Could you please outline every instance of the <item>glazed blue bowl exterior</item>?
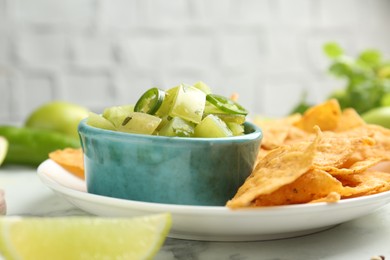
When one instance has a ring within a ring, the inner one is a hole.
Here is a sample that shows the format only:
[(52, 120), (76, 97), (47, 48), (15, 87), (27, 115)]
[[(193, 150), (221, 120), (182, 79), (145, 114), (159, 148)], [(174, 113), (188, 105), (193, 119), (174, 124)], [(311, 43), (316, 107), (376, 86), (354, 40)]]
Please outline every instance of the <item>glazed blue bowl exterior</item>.
[(262, 132), (257, 126), (249, 122), (245, 123), (245, 135), (225, 138), (197, 138), (167, 137), (124, 133), (100, 129), (90, 126), (83, 120), (79, 125), (79, 133), (84, 154), (84, 160), (87, 189), (89, 193), (112, 197), (138, 201), (170, 204), (223, 206), (227, 201), (231, 199), (252, 171), (262, 138)]

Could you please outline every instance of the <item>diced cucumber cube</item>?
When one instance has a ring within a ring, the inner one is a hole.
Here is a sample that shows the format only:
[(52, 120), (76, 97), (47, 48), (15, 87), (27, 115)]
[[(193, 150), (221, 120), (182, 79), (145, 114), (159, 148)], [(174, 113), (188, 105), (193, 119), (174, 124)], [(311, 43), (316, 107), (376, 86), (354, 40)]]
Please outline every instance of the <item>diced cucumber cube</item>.
[(245, 130), (244, 131), (244, 126), (241, 124), (236, 123), (232, 122), (228, 122), (226, 123), (229, 128), (232, 132), (234, 136), (236, 136), (243, 135)]
[(132, 112), (128, 114), (128, 115), (123, 121), (119, 127), (118, 126), (118, 131), (131, 133), (144, 134), (153, 134), (159, 125), (161, 121), (161, 118), (155, 116), (140, 112)]
[(173, 117), (180, 117), (188, 121), (198, 124), (202, 119), (203, 113), (205, 106), (206, 98), (206, 94), (200, 90), (192, 86), (180, 85), (174, 101), (169, 115)]
[[(233, 123), (242, 124), (246, 121), (246, 117), (244, 115), (238, 114), (233, 114), (219, 113), (215, 113), (213, 114), (217, 116), (226, 123)], [(206, 113), (205, 116), (207, 116)]]
[(103, 117), (110, 121), (117, 129), (122, 123), (127, 116), (134, 111), (134, 105), (125, 105), (123, 106), (117, 106), (106, 108), (103, 113)]
[(226, 137), (233, 136), (232, 132), (228, 127), (225, 122), (224, 123), (221, 119), (214, 115), (209, 115), (203, 119), (195, 128), (195, 131), (194, 136), (199, 137)]
[(159, 117), (164, 117), (168, 116), (175, 100), (177, 94), (180, 87), (181, 86), (176, 86), (166, 91), (164, 100), (163, 101), (160, 107), (156, 113)]
[(194, 135), (194, 124), (183, 119), (179, 117), (173, 117), (168, 123), (163, 126), (159, 132), (159, 135), (164, 136), (171, 136), (186, 137), (190, 137)]
[(163, 127), (169, 123), (172, 118), (169, 116), (165, 116), (161, 118), (161, 121), (159, 125), (156, 130), (156, 133), (153, 134), (158, 134), (158, 133)]
[(204, 83), (205, 82), (200, 81), (196, 83), (193, 86), (198, 89), (202, 91), (207, 95), (207, 94), (211, 94), (212, 92), (209, 86)]
[(115, 131), (116, 129), (114, 125), (108, 120), (100, 115), (96, 114), (97, 113), (90, 112), (87, 120), (87, 124), (94, 127), (103, 129)]

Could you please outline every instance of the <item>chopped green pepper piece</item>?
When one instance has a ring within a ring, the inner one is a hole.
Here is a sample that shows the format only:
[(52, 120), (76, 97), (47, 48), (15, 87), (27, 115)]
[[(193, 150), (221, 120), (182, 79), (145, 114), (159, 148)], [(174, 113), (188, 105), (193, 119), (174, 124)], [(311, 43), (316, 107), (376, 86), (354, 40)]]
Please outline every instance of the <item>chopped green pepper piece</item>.
[(153, 115), (159, 109), (163, 102), (165, 96), (165, 92), (157, 88), (152, 88), (148, 90), (139, 98), (134, 108), (134, 112), (141, 112)]
[(213, 105), (219, 109), (225, 112), (232, 114), (237, 114), (246, 115), (249, 113), (246, 109), (236, 102), (223, 96), (218, 95), (214, 94), (209, 94), (206, 96), (206, 100)]
[(51, 130), (37, 129), (25, 127), (7, 126), (0, 126), (0, 135), (6, 138), (9, 143), (9, 148), (4, 163), (15, 164), (22, 164), (34, 166), (37, 166), (48, 158), (49, 153), (58, 149), (71, 148), (77, 148), (81, 147), (79, 139), (71, 137), (56, 131)]

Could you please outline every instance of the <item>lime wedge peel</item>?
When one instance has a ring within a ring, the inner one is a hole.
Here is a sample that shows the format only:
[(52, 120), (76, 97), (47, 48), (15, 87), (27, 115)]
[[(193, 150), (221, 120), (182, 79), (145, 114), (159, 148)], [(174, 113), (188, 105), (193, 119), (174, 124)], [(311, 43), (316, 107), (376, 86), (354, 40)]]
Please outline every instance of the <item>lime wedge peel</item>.
[(170, 213), (152, 215), (132, 218), (79, 217), (36, 218), (32, 217), (0, 217), (0, 253), (7, 259), (59, 259), (152, 259), (157, 254), (164, 242), (170, 230), (172, 222)]
[(0, 164), (1, 166), (6, 156), (8, 149), (9, 144), (7, 139), (1, 136), (0, 137)]

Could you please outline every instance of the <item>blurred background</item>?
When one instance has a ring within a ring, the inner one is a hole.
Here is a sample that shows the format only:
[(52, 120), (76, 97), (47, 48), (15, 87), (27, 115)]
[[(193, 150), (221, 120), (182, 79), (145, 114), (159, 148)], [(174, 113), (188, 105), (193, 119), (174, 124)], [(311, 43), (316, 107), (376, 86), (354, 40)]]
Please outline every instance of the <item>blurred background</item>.
[(64, 1), (46, 0), (0, 0), (0, 123), (21, 122), (36, 107), (51, 100), (65, 100), (85, 106), (96, 112), (101, 112), (107, 106), (134, 103), (146, 89), (155, 86), (165, 89), (181, 83), (191, 84), (201, 80), (208, 84), (216, 93), (228, 96), (238, 91), (240, 103), (246, 106), (252, 113), (270, 116), (285, 116), (298, 103), (304, 90), (308, 93), (309, 102), (321, 102), (333, 90), (344, 85), (328, 74), (329, 59), (325, 57), (322, 47), (326, 42), (336, 41), (351, 55), (367, 48), (378, 48), (386, 58), (390, 56), (390, 0), (211, 0), (68, 0)]

